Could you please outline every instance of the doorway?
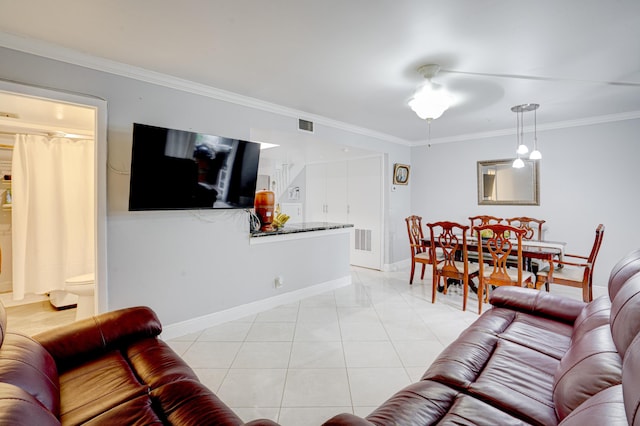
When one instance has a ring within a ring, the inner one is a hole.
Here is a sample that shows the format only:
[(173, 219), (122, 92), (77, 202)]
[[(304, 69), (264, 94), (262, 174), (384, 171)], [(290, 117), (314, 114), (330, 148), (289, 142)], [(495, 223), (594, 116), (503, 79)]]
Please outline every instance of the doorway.
[[(59, 137), (69, 140), (91, 137), (93, 141), (93, 152), (87, 161), (92, 161), (93, 189), (89, 203), (93, 207), (89, 219), (93, 235), (91, 247), (86, 248), (92, 255), (92, 264), (96, 287), (94, 301), (94, 312), (101, 312), (107, 310), (106, 289), (106, 165), (106, 101), (83, 95), (73, 94), (8, 82), (0, 81), (0, 149), (0, 153), (3, 157), (0, 161), (3, 171), (2, 177), (11, 178), (11, 160), (7, 161), (7, 152), (12, 153), (17, 134), (31, 134), (40, 135), (44, 140)], [(11, 281), (12, 267), (11, 255), (12, 247), (7, 245), (7, 235), (3, 235), (3, 230), (12, 226), (11, 216), (9, 208), (0, 209), (0, 243), (3, 255), (2, 270), (0, 274), (0, 289), (3, 293), (3, 302), (13, 299), (13, 295), (7, 296), (7, 281)], [(25, 294), (21, 301), (13, 301), (12, 304), (29, 303), (44, 296), (36, 294)], [(4, 205), (7, 206), (7, 183), (5, 178), (3, 196)], [(48, 214), (39, 210), (37, 214)]]

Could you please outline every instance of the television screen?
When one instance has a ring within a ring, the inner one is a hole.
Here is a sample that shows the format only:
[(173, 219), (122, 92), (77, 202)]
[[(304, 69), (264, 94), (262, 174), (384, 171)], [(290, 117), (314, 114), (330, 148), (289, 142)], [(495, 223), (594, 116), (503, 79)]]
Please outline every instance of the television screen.
[(134, 123), (130, 185), (129, 210), (219, 209), (253, 208), (261, 144), (217, 136)]

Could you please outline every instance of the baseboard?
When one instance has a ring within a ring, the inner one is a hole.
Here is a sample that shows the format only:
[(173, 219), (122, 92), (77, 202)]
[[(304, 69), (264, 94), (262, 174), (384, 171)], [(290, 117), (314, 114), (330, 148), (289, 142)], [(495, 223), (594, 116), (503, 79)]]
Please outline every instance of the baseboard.
[(411, 265), (411, 260), (409, 257), (408, 259), (402, 260), (394, 263), (388, 264), (384, 264), (382, 270), (382, 271), (387, 272), (394, 272), (402, 269), (409, 268)]
[(168, 325), (163, 325), (162, 339), (167, 340), (177, 337), (197, 332), (222, 323), (235, 320), (269, 310), (281, 305), (286, 304), (293, 303), (305, 298), (313, 296), (332, 290), (350, 285), (352, 281), (351, 275), (290, 292), (265, 299), (253, 302), (185, 321)]

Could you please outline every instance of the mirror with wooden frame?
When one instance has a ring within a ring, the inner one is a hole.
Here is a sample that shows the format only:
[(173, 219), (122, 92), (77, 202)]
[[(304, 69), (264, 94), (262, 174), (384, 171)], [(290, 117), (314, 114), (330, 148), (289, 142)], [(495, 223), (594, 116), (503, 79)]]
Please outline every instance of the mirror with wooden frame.
[(539, 161), (524, 159), (524, 167), (518, 169), (512, 167), (513, 159), (477, 161), (478, 205), (539, 205)]

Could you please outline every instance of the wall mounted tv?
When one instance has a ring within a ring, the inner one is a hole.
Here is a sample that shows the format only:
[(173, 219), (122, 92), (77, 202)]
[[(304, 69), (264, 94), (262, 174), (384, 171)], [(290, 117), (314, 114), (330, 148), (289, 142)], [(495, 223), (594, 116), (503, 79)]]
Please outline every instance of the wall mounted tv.
[(134, 123), (130, 185), (129, 210), (230, 209), (253, 208), (258, 170), (260, 144), (251, 142), (204, 134)]

